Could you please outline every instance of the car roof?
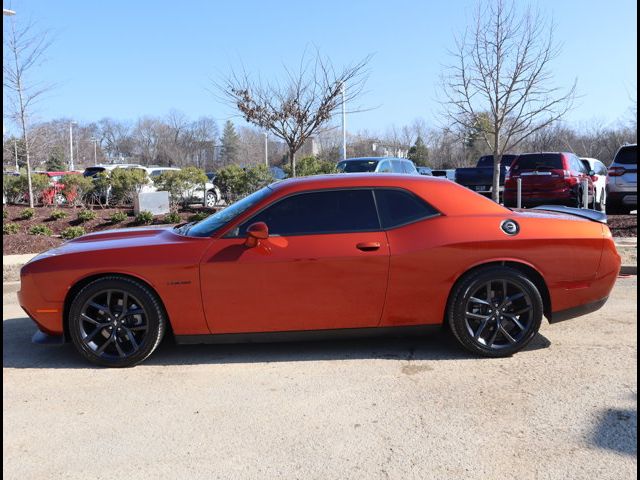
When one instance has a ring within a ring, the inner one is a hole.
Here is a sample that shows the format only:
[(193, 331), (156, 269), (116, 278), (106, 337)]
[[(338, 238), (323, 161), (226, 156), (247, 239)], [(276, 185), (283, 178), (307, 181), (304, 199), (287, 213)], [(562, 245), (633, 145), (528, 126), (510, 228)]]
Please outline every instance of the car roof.
[(509, 212), (504, 207), (464, 187), (445, 178), (410, 174), (361, 173), (329, 174), (290, 178), (270, 184), (270, 188), (280, 194), (284, 195), (313, 190), (353, 188), (372, 188), (381, 187), (406, 189), (422, 197), (438, 210), (446, 214), (461, 215), (488, 214)]
[(360, 161), (374, 161), (389, 160), (393, 160), (410, 161), (409, 159), (396, 157), (352, 157), (354, 158), (349, 158), (341, 160), (339, 160), (339, 162)]

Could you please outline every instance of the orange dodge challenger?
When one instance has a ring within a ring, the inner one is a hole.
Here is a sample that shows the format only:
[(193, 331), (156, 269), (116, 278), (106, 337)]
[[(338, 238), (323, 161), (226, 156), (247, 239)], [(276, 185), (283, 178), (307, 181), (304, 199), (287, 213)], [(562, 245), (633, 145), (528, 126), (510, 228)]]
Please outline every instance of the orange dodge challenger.
[(32, 259), (21, 271), (20, 305), (39, 326), (34, 342), (49, 343), (70, 340), (85, 358), (99, 365), (119, 367), (135, 365), (150, 356), (168, 330), (179, 344), (271, 341), (370, 334), (413, 333), (429, 326), (446, 324), (463, 347), (481, 356), (508, 356), (524, 348), (539, 330), (543, 315), (552, 323), (595, 311), (605, 303), (617, 277), (621, 263), (604, 215), (597, 212), (554, 206), (513, 212), (449, 180), (418, 176), (379, 174), (355, 174), (306, 177), (274, 183), (197, 223), (173, 227), (122, 229), (84, 235)]

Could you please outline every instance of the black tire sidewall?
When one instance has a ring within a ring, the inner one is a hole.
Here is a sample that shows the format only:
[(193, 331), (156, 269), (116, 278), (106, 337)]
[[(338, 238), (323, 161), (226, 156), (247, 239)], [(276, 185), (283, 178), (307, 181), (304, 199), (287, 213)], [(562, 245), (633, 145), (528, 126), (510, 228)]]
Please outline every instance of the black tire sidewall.
[[(70, 337), (72, 342), (81, 355), (94, 364), (110, 367), (128, 367), (133, 366), (143, 361), (155, 350), (162, 339), (166, 328), (165, 315), (158, 299), (149, 289), (140, 282), (127, 277), (109, 276), (93, 281), (80, 290), (72, 302), (68, 314), (68, 324)], [(97, 356), (82, 340), (78, 321), (82, 307), (86, 302), (97, 294), (108, 289), (121, 290), (126, 291), (135, 297), (142, 305), (146, 314), (148, 326), (147, 332), (139, 349), (134, 355), (121, 359), (107, 359)]]
[[(490, 357), (504, 357), (512, 355), (526, 347), (529, 342), (537, 335), (541, 324), (544, 309), (541, 295), (534, 283), (521, 272), (510, 267), (486, 267), (468, 275), (458, 282), (450, 298), (447, 318), (454, 336), (463, 347), (475, 354)], [(479, 344), (472, 339), (466, 327), (465, 311), (468, 300), (475, 286), (480, 285), (489, 281), (499, 281), (503, 279), (507, 280), (525, 290), (532, 300), (532, 320), (528, 332), (517, 343), (512, 346), (499, 349), (489, 349)]]

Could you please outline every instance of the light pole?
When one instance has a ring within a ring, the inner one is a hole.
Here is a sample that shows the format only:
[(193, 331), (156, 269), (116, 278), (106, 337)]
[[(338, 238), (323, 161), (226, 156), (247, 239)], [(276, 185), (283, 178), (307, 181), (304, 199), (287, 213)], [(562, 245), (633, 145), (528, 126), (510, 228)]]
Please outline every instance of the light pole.
[(267, 132), (263, 132), (264, 136), (264, 144), (265, 160), (265, 164), (268, 168), (268, 134)]
[(97, 165), (97, 138), (93, 137), (91, 139), (94, 145), (94, 166)]
[(3, 7), (3, 15), (6, 16), (11, 16), (15, 15), (15, 11), (8, 9), (4, 9)]
[(346, 145), (346, 122), (345, 99), (345, 87), (344, 82), (341, 85), (342, 107), (342, 134), (343, 138), (342, 145), (342, 156), (343, 160), (347, 158)]
[(73, 149), (73, 137), (72, 128), (75, 123), (76, 122), (71, 121), (69, 124), (69, 128), (70, 148), (70, 153), (69, 170), (72, 171), (74, 170)]

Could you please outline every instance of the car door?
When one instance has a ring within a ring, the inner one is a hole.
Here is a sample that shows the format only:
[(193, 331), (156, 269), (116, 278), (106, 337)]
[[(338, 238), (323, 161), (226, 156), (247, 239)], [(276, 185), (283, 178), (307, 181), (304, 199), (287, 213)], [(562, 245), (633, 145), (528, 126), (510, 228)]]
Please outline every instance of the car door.
[[(389, 249), (385, 234), (381, 229), (372, 191), (368, 189), (343, 189), (299, 193), (278, 200), (231, 230), (225, 237), (212, 241), (212, 246), (201, 262), (201, 288), (207, 322), (212, 333), (241, 333), (375, 327), (379, 324), (384, 303), (389, 265)], [(265, 222), (270, 230), (269, 237), (254, 248), (244, 246), (248, 226), (256, 222)]]

